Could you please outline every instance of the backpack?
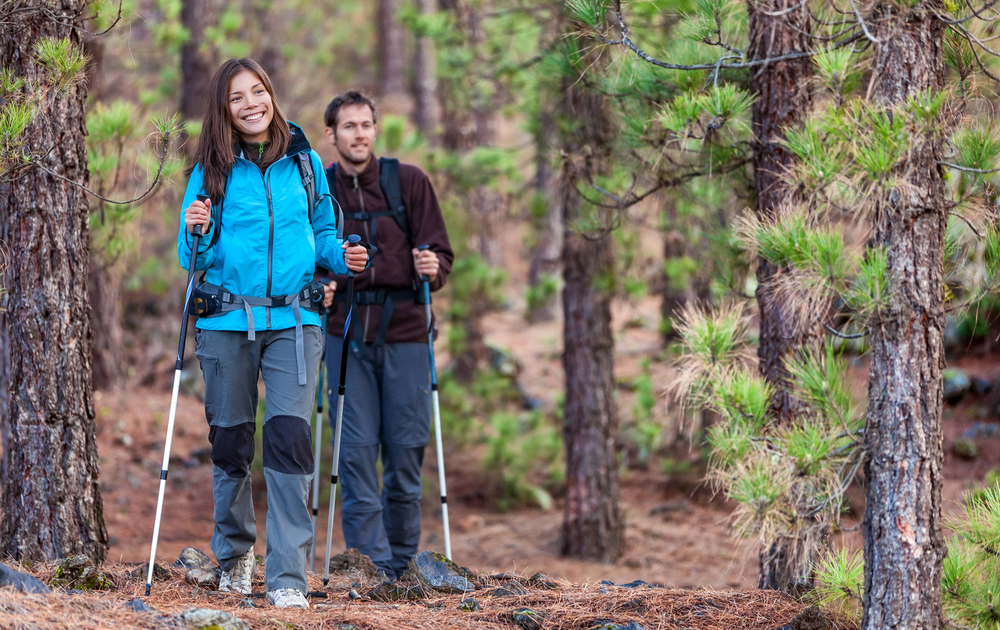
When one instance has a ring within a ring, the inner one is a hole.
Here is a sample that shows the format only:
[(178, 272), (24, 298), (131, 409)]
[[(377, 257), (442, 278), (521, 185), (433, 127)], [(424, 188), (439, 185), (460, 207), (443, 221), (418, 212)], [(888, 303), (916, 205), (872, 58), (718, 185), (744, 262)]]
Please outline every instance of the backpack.
[[(414, 246), (406, 209), (402, 199), (401, 184), (398, 159), (379, 157), (380, 173), (379, 184), (388, 206), (389, 210), (375, 213), (363, 212), (348, 213), (343, 215), (344, 219), (364, 221), (371, 221), (371, 232), (369, 238), (372, 243), (376, 242), (376, 218), (390, 215), (406, 236), (411, 248)], [(336, 202), (335, 191), (335, 183), (338, 164), (333, 162), (326, 172), (331, 198)]]
[[(321, 201), (316, 189), (316, 179), (310, 153), (304, 151), (298, 153), (294, 156), (308, 200), (308, 217), (311, 226), (315, 209)], [(218, 215), (216, 216), (215, 204), (213, 204), (212, 215), (212, 220), (216, 227), (208, 247), (213, 247), (217, 242), (221, 232), (221, 224), (224, 202), (219, 204)], [(337, 224), (338, 236), (342, 238), (343, 219), (339, 204), (337, 204)], [(331, 194), (331, 199), (335, 201)]]

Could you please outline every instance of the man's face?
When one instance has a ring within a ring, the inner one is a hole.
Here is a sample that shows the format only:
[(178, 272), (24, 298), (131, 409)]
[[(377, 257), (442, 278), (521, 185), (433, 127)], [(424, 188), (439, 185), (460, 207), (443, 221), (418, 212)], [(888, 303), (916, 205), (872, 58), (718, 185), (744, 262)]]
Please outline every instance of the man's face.
[(374, 121), (371, 108), (365, 104), (353, 104), (341, 107), (338, 112), (336, 128), (332, 129), (328, 127), (325, 131), (328, 142), (336, 148), (341, 160), (345, 160), (359, 167), (366, 166), (371, 157), (378, 127)]

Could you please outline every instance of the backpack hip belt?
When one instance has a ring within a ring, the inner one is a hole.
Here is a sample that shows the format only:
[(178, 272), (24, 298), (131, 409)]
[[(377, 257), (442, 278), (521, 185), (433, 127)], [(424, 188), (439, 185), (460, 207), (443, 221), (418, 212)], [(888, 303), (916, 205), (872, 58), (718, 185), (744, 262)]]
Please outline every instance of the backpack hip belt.
[[(414, 289), (406, 290), (382, 291), (354, 291), (354, 303), (359, 306), (381, 305), (383, 308), (376, 337), (374, 341), (374, 346), (384, 346), (388, 327), (394, 311), (396, 301), (412, 301), (418, 304), (426, 304), (422, 291)], [(363, 334), (358, 327), (354, 327), (354, 340), (365, 344)], [(347, 296), (343, 293), (337, 293), (334, 297), (335, 302), (347, 303)]]
[(189, 310), (191, 314), (201, 317), (216, 317), (241, 309), (247, 314), (247, 337), (249, 341), (255, 341), (255, 326), (252, 307), (273, 308), (291, 306), (295, 319), (295, 340), (298, 380), (298, 385), (306, 385), (306, 369), (304, 353), (304, 338), (301, 312), (302, 308), (318, 313), (323, 313), (323, 288), (320, 282), (314, 281), (294, 295), (263, 297), (238, 295), (203, 280), (195, 286)]

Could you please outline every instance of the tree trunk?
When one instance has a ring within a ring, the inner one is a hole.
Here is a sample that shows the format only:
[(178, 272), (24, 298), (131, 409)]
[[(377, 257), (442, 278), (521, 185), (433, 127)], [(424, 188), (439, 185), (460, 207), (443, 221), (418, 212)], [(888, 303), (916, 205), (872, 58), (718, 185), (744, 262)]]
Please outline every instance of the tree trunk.
[[(942, 445), (941, 425), (944, 311), (943, 248), (947, 218), (944, 183), (936, 162), (943, 152), (940, 131), (914, 131), (909, 152), (893, 173), (906, 183), (882, 193), (875, 214), (874, 244), (884, 248), (888, 256), (888, 298), (869, 325), (871, 343), (868, 417), (866, 432), (866, 508), (863, 523), (865, 570), (863, 629), (934, 630), (942, 625), (941, 591), (942, 565), (946, 549), (941, 531)], [(943, 15), (944, 7), (934, 2), (901, 12), (899, 6), (887, 3), (878, 8), (869, 25), (877, 42), (873, 46), (872, 94), (874, 102), (902, 110), (906, 98), (944, 88), (943, 36), (944, 24), (929, 8)]]
[[(3, 190), (5, 197), (0, 200), (0, 237), (8, 244), (12, 259), (8, 277), (10, 293), (5, 323), (8, 356), (0, 379), (9, 385), (4, 449), (5, 473), (0, 494), (0, 555), (38, 561), (80, 553), (103, 561), (108, 543), (98, 482), (98, 461), (91, 383), (91, 312), (88, 298), (89, 220), (88, 198), (81, 189), (30, 167)], [(38, 116), (26, 133), (26, 148), (48, 168), (78, 183), (88, 180), (84, 104), (87, 86), (79, 85), (61, 97), (52, 92), (45, 95)], [(79, 48), (83, 22), (78, 16), (72, 25), (57, 22), (49, 15), (80, 16), (86, 9), (81, 0), (59, 0), (55, 5), (39, 0), (25, 0), (16, 29), (3, 28), (0, 64), (18, 75), (37, 81), (44, 75), (32, 52), (37, 41), (47, 37), (67, 38)]]
[(564, 432), (567, 464), (565, 513), (562, 531), (562, 554), (612, 563), (624, 552), (623, 522), (619, 504), (617, 449), (617, 417), (613, 391), (613, 338), (611, 328), (611, 294), (606, 280), (613, 272), (612, 240), (609, 233), (595, 240), (586, 238), (573, 229), (584, 213), (583, 201), (575, 188), (603, 168), (610, 136), (605, 99), (570, 79), (566, 79), (560, 113), (565, 118), (562, 151), (566, 155), (559, 194), (563, 217), (562, 267), (564, 280), (563, 298), (564, 320), (563, 359), (566, 386)]
[[(204, 30), (207, 25), (215, 23), (215, 13), (211, 5), (212, 0), (183, 0), (180, 16), (182, 24), (190, 33), (190, 39), (181, 46), (181, 77), (180, 116), (182, 120), (201, 122), (204, 118), (205, 108), (210, 81), (216, 69), (215, 60), (204, 50)], [(192, 142), (185, 131), (180, 142), (183, 151), (190, 163), (195, 160), (196, 142)]]
[(92, 353), (92, 385), (94, 389), (114, 389), (124, 384), (125, 374), (125, 346), (124, 339), (121, 276), (115, 265), (107, 266), (101, 258), (100, 252), (94, 252), (90, 259), (89, 284), (89, 298), (92, 309), (92, 327), (94, 334)]
[(380, 96), (388, 96), (405, 92), (405, 51), (404, 30), (398, 16), (401, 0), (378, 0), (376, 15), (378, 74), (377, 75), (377, 90)]
[[(752, 109), (752, 122), (755, 141), (753, 158), (756, 195), (755, 212), (763, 220), (773, 220), (782, 207), (803, 202), (803, 197), (780, 179), (794, 156), (779, 144), (785, 128), (801, 125), (811, 106), (812, 60), (805, 58), (766, 65), (750, 72), (750, 89), (757, 97)], [(791, 394), (786, 382), (785, 361), (790, 354), (819, 349), (824, 339), (819, 321), (803, 321), (773, 289), (774, 282), (784, 270), (762, 258), (759, 262), (757, 297), (760, 315), (760, 371), (776, 388), (772, 411), (780, 421), (787, 422), (798, 416), (801, 405)], [(809, 50), (809, 7), (795, 0), (748, 0), (750, 43), (748, 59), (755, 60)], [(778, 585), (764, 583), (765, 572), (761, 571), (761, 587), (784, 588)]]
[[(415, 116), (417, 125), (421, 132), (431, 145), (435, 144), (437, 131), (440, 124), (441, 110), (437, 92), (435, 48), (433, 39), (427, 36), (417, 37), (414, 61), (414, 70)], [(419, 14), (428, 15), (435, 13), (437, 6), (436, 0), (417, 0)]]
[[(804, 203), (803, 197), (782, 180), (783, 173), (791, 164), (793, 155), (779, 144), (785, 129), (800, 125), (811, 108), (812, 61), (806, 58), (764, 65), (750, 72), (750, 88), (757, 98), (752, 109), (752, 122), (755, 139), (753, 160), (756, 195), (755, 212), (762, 221), (774, 221), (783, 209)], [(783, 295), (774, 287), (776, 282), (787, 270), (762, 258), (758, 262), (758, 300), (760, 320), (759, 370), (776, 388), (770, 411), (777, 421), (783, 423), (809, 421), (804, 416), (804, 405), (791, 393), (784, 362), (796, 355), (820, 353), (823, 343), (823, 331), (820, 320), (828, 310), (824, 304)], [(810, 19), (808, 6), (795, 0), (748, 0), (750, 43), (748, 54), (750, 59), (760, 59), (809, 50)], [(758, 587), (796, 593), (809, 588), (815, 557), (825, 536), (792, 536), (780, 537), (761, 550)]]

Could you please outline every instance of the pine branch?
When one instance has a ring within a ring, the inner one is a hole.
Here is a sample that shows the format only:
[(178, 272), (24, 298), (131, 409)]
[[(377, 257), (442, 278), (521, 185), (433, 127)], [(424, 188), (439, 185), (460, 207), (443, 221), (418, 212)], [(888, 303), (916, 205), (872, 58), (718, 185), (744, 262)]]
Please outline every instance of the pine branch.
[[(817, 54), (821, 51), (804, 51), (738, 63), (724, 63), (725, 59), (738, 58), (745, 58), (745, 53), (739, 51), (739, 55), (726, 55), (720, 58), (716, 63), (706, 64), (675, 64), (662, 61), (651, 56), (638, 46), (628, 35), (629, 29), (624, 20), (620, 0), (616, 0), (615, 6), (618, 24), (621, 35), (620, 39), (614, 40), (599, 32), (595, 36), (604, 43), (610, 45), (622, 45), (630, 49), (643, 60), (651, 64), (665, 69), (689, 71), (702, 70), (712, 70), (716, 73), (723, 70), (747, 69), (779, 62), (810, 58)], [(857, 34), (834, 44), (833, 49), (841, 48), (862, 39), (862, 34)]]
[(34, 166), (54, 177), (77, 187), (106, 203), (118, 205), (127, 205), (141, 201), (155, 190), (159, 182), (169, 155), (169, 149), (173, 139), (173, 131), (167, 131), (160, 142), (160, 149), (158, 153), (158, 168), (153, 180), (148, 188), (141, 195), (129, 200), (114, 200), (106, 197), (92, 190), (85, 185), (70, 179), (45, 167), (36, 157), (29, 161), (25, 166)]

